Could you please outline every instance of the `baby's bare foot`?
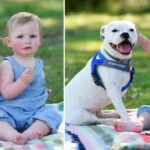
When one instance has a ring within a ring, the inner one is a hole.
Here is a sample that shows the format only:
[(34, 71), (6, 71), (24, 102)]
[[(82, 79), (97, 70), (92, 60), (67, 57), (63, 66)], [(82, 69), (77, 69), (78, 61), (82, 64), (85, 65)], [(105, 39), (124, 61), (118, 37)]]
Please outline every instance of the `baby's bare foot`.
[(26, 138), (30, 140), (33, 139), (41, 139), (44, 135), (42, 132), (38, 131), (31, 131), (33, 132), (29, 132), (25, 134), (25, 137), (28, 137)]
[(142, 124), (141, 124), (138, 122), (130, 122), (132, 121), (128, 122), (127, 121), (125, 122), (121, 121), (119, 122), (114, 126), (116, 130), (116, 131), (123, 132), (121, 131), (134, 132), (138, 132), (142, 131), (143, 127)]
[(27, 138), (25, 137), (21, 134), (17, 134), (16, 136), (15, 134), (13, 141), (15, 144), (22, 145), (26, 143), (27, 142)]
[(38, 139), (43, 137), (43, 136), (48, 134), (49, 132), (50, 134), (50, 129), (45, 122), (38, 120), (36, 120), (28, 129), (23, 132), (23, 135), (28, 139)]
[(39, 132), (35, 132), (35, 137), (39, 139), (41, 139), (44, 135), (42, 132), (38, 131)]

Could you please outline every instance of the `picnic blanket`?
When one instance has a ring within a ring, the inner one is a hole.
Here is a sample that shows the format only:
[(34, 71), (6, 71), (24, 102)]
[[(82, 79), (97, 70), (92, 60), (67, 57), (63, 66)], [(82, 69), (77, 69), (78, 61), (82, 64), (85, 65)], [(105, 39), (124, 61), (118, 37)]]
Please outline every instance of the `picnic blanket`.
[[(41, 139), (36, 139), (28, 141), (27, 144), (23, 145), (17, 145), (11, 142), (1, 141), (0, 139), (0, 150), (63, 150), (64, 147), (63, 142), (63, 122), (64, 122), (63, 120), (60, 126), (57, 134), (50, 135), (46, 136)], [(63, 104), (62, 102), (57, 104), (51, 104), (61, 113), (59, 114), (63, 114)]]
[[(144, 131), (140, 133), (130, 132), (116, 132), (116, 131), (113, 126), (108, 126), (100, 124), (98, 124), (96, 125), (80, 126), (66, 125), (66, 141), (65, 145), (69, 145), (71, 146), (67, 149), (65, 150), (73, 150), (77, 149), (82, 150), (150, 150), (150, 132), (148, 131)], [(130, 115), (132, 119), (136, 119), (136, 111), (135, 109), (133, 110), (129, 110), (129, 115)], [(111, 114), (111, 109), (110, 112)], [(73, 145), (70, 144), (72, 143)]]

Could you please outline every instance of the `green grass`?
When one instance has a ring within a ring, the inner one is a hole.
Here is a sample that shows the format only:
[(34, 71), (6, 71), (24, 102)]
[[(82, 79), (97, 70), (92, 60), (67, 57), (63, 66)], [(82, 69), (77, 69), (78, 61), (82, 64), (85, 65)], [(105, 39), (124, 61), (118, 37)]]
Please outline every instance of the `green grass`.
[[(87, 14), (81, 13), (77, 13), (79, 14), (68, 14), (66, 17), (65, 26), (66, 24), (65, 30), (66, 28), (66, 41), (65, 54), (66, 58), (65, 63), (65, 71), (66, 75), (65, 79), (66, 85), (74, 75), (82, 68), (83, 68), (86, 63), (93, 55), (99, 48), (102, 43), (102, 39), (99, 38), (99, 35), (100, 27), (110, 21), (115, 20), (126, 19), (134, 22), (139, 30), (145, 35), (150, 38), (150, 14), (134, 15), (130, 14), (124, 15), (119, 15), (101, 14), (91, 13)], [(146, 105), (150, 105), (150, 60), (142, 49), (138, 45), (134, 48), (133, 52), (133, 56), (132, 63), (136, 69), (136, 73), (134, 76), (134, 81), (124, 97), (126, 107), (130, 108), (134, 108), (139, 107), (139, 106), (144, 104)], [(107, 108), (111, 108), (114, 106), (111, 106)]]
[[(61, 0), (24, 0), (20, 1), (16, 0), (6, 0), (2, 3), (0, 3), (0, 19), (1, 17), (0, 26), (0, 37), (4, 37), (5, 35), (5, 26), (8, 19), (10, 17), (14, 14), (21, 11), (27, 11), (35, 14), (39, 16), (42, 22), (43, 28), (43, 35), (42, 44), (37, 54), (36, 53), (36, 57), (39, 57), (44, 60), (45, 64), (45, 76), (47, 88), (49, 89), (49, 95), (48, 102), (52, 103), (53, 102), (58, 102), (63, 100), (63, 1)], [(0, 42), (1, 49), (0, 52), (0, 56), (3, 57), (7, 56), (12, 54), (10, 49), (9, 49)]]

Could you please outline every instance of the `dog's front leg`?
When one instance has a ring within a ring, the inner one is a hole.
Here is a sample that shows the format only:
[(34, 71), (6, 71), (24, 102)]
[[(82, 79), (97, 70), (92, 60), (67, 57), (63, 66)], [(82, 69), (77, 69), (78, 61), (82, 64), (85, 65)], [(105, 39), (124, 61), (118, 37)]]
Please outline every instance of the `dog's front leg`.
[(125, 81), (129, 78), (129, 74), (123, 74), (123, 72), (119, 71), (116, 69), (109, 68), (105, 67), (100, 67), (102, 66), (98, 67), (98, 71), (102, 78), (102, 80), (105, 86), (107, 94), (114, 106), (117, 111), (122, 119), (124, 120), (122, 121), (128, 121), (130, 120), (129, 115), (128, 115), (124, 105), (122, 101), (121, 94), (122, 83), (125, 79)]
[(120, 93), (119, 90), (114, 86), (110, 87), (112, 88), (107, 88), (107, 93), (113, 104), (116, 109), (123, 120), (124, 121), (129, 121), (130, 119), (128, 114), (122, 101), (121, 95), (121, 91)]

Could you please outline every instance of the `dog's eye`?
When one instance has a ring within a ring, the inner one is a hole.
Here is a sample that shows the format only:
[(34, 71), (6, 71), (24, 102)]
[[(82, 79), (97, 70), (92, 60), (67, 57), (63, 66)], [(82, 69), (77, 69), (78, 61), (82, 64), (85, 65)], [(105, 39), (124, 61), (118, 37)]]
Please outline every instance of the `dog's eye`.
[(132, 32), (135, 30), (131, 28), (129, 31)]
[(118, 32), (118, 30), (117, 29), (113, 29), (112, 32)]

